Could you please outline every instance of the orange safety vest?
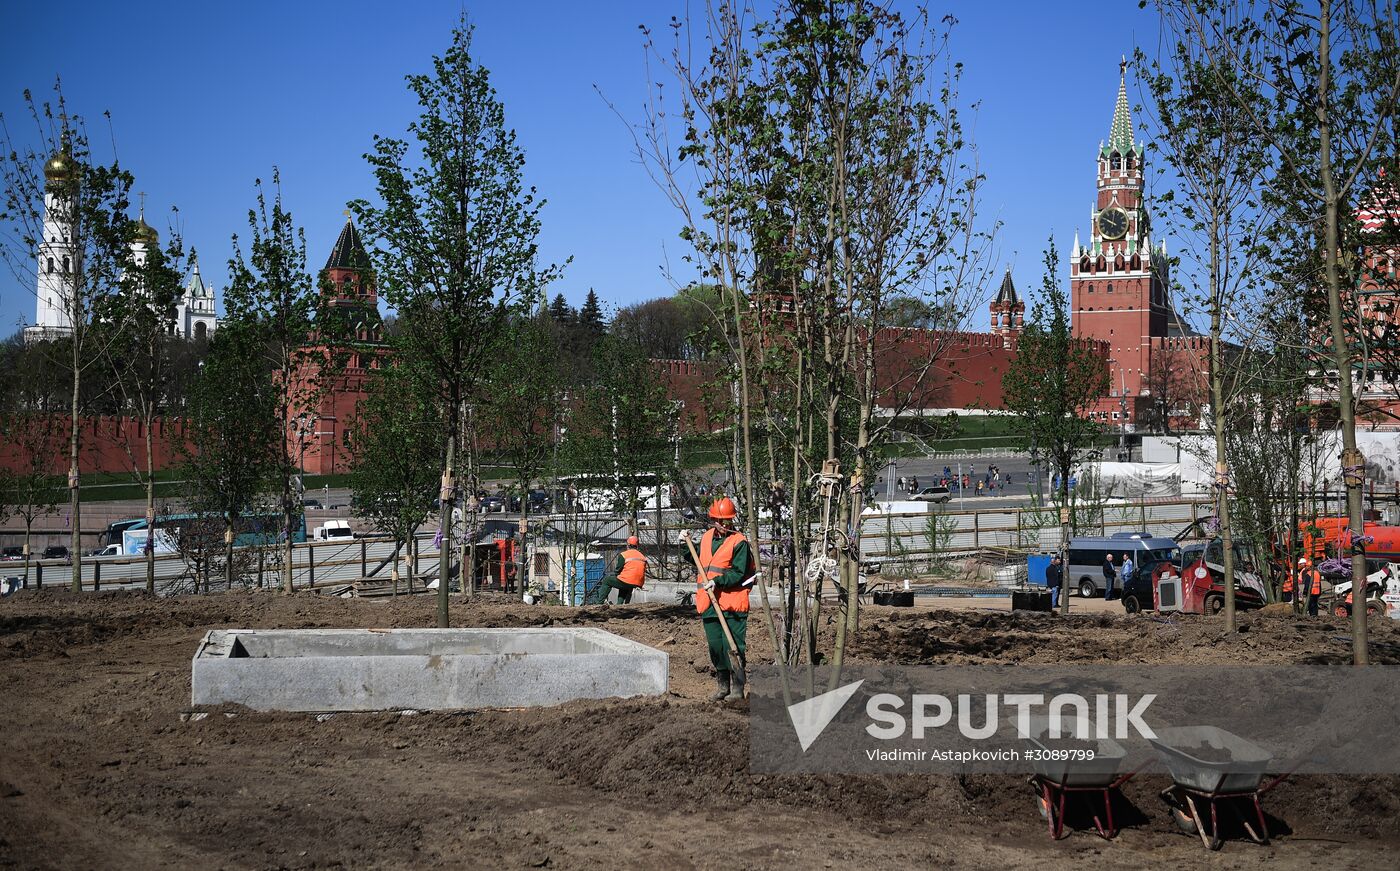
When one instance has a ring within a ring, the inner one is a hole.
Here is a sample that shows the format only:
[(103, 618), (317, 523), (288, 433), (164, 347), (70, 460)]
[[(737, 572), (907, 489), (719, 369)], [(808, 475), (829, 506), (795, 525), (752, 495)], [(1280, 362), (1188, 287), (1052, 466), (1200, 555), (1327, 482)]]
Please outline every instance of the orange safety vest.
[(640, 588), (644, 586), (646, 558), (638, 549), (628, 548), (621, 553), (624, 560), (624, 566), (617, 576), (619, 580), (623, 583)]
[[(1312, 595), (1321, 595), (1322, 589), (1322, 579), (1319, 571), (1315, 568), (1309, 570), (1312, 579), (1310, 593)], [(1308, 573), (1304, 573), (1306, 578)]]
[[(726, 537), (717, 549), (713, 549), (714, 530), (707, 530), (702, 537), (700, 545), (700, 564), (703, 572), (697, 576), (697, 590), (695, 601), (698, 613), (704, 615), (711, 609), (709, 593), (703, 589), (704, 581), (716, 579), (732, 567), (734, 550), (737, 545), (747, 539), (740, 533), (734, 533)], [(720, 610), (733, 613), (747, 613), (750, 609), (748, 586), (739, 589), (717, 590)]]
[(1285, 577), (1282, 586), (1282, 593), (1289, 594), (1293, 592), (1295, 588), (1295, 572), (1290, 571)]

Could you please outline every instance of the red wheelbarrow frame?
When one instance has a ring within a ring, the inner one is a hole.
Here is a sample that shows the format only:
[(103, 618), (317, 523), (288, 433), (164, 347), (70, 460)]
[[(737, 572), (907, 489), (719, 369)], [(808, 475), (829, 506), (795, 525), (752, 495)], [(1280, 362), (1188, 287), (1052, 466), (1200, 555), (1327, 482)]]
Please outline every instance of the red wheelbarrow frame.
[(1139, 772), (1140, 768), (1121, 775), (1109, 784), (1098, 786), (1069, 786), (1052, 781), (1039, 774), (1033, 775), (1027, 782), (1035, 789), (1044, 809), (1049, 835), (1055, 841), (1067, 836), (1064, 830), (1064, 809), (1068, 793), (1100, 793), (1104, 806), (1104, 817), (1102, 821), (1097, 814), (1093, 815), (1094, 826), (1098, 836), (1110, 841), (1119, 832), (1114, 822), (1112, 808), (1112, 794)]
[[(1217, 851), (1223, 846), (1224, 840), (1219, 837), (1218, 803), (1223, 800), (1240, 822), (1251, 840), (1260, 845), (1268, 844), (1270, 836), (1259, 798), (1293, 774), (1291, 770), (1269, 781), (1264, 785), (1253, 790), (1234, 792), (1207, 792), (1175, 783), (1163, 790), (1160, 796), (1174, 811), (1189, 813), (1203, 844), (1208, 850)], [(1259, 828), (1257, 833), (1237, 804), (1240, 799), (1250, 799)], [(1210, 812), (1211, 834), (1207, 836), (1197, 801), (1208, 803)]]

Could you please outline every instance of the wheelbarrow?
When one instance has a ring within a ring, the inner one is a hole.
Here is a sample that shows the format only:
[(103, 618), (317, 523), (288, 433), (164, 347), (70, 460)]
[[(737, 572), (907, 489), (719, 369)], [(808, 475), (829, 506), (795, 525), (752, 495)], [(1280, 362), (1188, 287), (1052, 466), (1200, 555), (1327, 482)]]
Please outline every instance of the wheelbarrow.
[[(1119, 771), (1126, 754), (1124, 748), (1114, 740), (1105, 738), (1076, 742), (1073, 748), (1062, 740), (1046, 737), (1048, 729), (1043, 720), (1027, 739), (1026, 753), (1035, 771), (1028, 782), (1036, 793), (1040, 814), (1046, 821), (1048, 833), (1054, 841), (1065, 837), (1065, 808), (1069, 794), (1082, 794), (1089, 806), (1097, 835), (1107, 840), (1116, 836), (1118, 830), (1114, 821), (1112, 807), (1114, 793), (1136, 774), (1136, 770), (1125, 773)], [(1096, 792), (1102, 802), (1102, 816), (1098, 811), (1094, 797)]]
[[(1152, 742), (1175, 782), (1159, 795), (1171, 808), (1173, 819), (1184, 832), (1198, 834), (1207, 850), (1219, 850), (1225, 843), (1219, 832), (1219, 812), (1221, 807), (1227, 808), (1241, 824), (1250, 839), (1259, 844), (1267, 844), (1270, 836), (1259, 799), (1289, 776), (1290, 771), (1264, 783), (1265, 772), (1273, 757), (1267, 750), (1239, 736), (1214, 726), (1161, 728)], [(1239, 807), (1246, 802), (1253, 807), (1252, 819)], [(1203, 807), (1209, 811), (1209, 824), (1207, 828)]]

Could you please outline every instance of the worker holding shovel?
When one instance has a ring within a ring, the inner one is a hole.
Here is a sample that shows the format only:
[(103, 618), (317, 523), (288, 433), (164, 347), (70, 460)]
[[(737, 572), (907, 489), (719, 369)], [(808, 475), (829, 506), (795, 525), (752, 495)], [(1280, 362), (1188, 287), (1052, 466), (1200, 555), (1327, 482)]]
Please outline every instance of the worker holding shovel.
[(711, 660), (716, 670), (717, 692), (710, 699), (736, 701), (744, 697), (746, 637), (750, 590), (757, 572), (749, 541), (736, 528), (736, 509), (732, 499), (719, 498), (708, 511), (713, 526), (702, 535), (698, 554), (687, 533), (682, 534), (698, 569), (695, 603), (701, 617)]

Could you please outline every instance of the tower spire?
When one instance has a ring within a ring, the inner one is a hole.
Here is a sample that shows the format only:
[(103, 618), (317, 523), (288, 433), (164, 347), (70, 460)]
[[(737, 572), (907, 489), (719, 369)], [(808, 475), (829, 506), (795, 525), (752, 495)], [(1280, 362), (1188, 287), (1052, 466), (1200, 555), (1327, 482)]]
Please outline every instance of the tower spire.
[(1109, 151), (1128, 152), (1133, 146), (1132, 124), (1129, 104), (1126, 92), (1126, 75), (1127, 63), (1125, 55), (1120, 59), (1120, 81), (1111, 128), (1108, 146)]

